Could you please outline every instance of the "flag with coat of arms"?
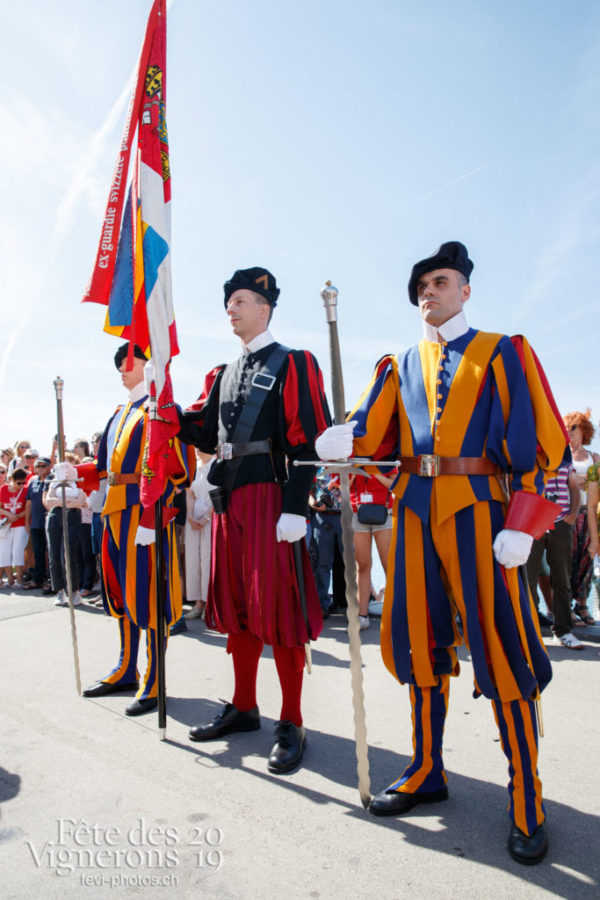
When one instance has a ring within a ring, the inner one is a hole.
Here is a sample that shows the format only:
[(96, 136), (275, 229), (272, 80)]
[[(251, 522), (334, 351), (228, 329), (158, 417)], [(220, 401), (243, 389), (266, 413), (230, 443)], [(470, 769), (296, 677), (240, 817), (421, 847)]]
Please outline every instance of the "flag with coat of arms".
[[(171, 274), (171, 224), (170, 217), (171, 181), (166, 120), (166, 0), (154, 0), (149, 16), (134, 87), (110, 190), (95, 262), (84, 300), (107, 306), (104, 330), (130, 341), (128, 365), (132, 363), (135, 343), (153, 360), (155, 377), (150, 400), (150, 412), (140, 491), (142, 503), (147, 510), (162, 496), (170, 462), (172, 441), (179, 428), (169, 371), (171, 358), (179, 352), (172, 297)], [(134, 152), (131, 181), (126, 192), (127, 178), (132, 148)]]

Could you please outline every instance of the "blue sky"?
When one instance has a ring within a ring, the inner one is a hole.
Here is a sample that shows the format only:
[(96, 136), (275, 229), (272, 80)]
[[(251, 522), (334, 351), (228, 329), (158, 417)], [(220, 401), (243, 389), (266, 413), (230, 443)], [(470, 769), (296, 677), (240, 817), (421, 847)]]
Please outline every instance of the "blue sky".
[[(449, 238), (465, 241), (475, 265), (467, 316), (476, 328), (527, 335), (543, 362), (562, 412), (592, 406), (594, 423), (600, 418), (599, 321), (594, 281), (600, 247), (600, 7), (594, 2), (436, 2), (305, 0), (265, 2), (173, 0), (169, 10), (167, 110), (173, 183), (173, 289), (181, 352), (172, 365), (175, 397), (184, 406), (195, 400), (207, 370), (238, 355), (224, 312), (221, 285), (236, 268), (263, 264), (275, 274), (283, 292), (273, 320), (273, 333), (286, 344), (313, 350), (329, 382), (327, 331), (319, 290), (328, 277), (339, 287), (339, 323), (348, 406), (359, 396), (378, 357), (417, 342), (421, 333), (420, 317), (407, 300), (406, 285), (412, 264)], [(104, 309), (80, 302), (90, 272), (128, 100), (127, 82), (136, 64), (150, 2), (146, 0), (23, 0), (18, 4), (2, 3), (3, 214), (0, 219), (3, 327), (0, 342), (0, 376), (3, 400), (1, 447), (27, 437), (43, 453), (56, 429), (53, 377), (65, 379), (65, 426), (68, 442), (102, 428), (123, 394), (112, 360), (118, 341), (102, 332)]]

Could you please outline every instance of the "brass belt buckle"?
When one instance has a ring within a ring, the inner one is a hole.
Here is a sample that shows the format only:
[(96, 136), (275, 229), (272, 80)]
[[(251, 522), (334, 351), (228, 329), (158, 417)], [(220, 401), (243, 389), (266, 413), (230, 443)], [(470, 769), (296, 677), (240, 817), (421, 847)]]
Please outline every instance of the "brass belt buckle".
[(229, 442), (225, 442), (218, 445), (218, 456), (219, 460), (229, 460), (233, 459), (233, 444)]
[(434, 454), (421, 454), (418, 458), (418, 475), (425, 477), (435, 477), (439, 475), (440, 465), (440, 457)]
[(117, 483), (116, 478), (116, 473), (111, 471), (109, 473), (108, 471), (107, 481), (109, 486), (116, 486)]

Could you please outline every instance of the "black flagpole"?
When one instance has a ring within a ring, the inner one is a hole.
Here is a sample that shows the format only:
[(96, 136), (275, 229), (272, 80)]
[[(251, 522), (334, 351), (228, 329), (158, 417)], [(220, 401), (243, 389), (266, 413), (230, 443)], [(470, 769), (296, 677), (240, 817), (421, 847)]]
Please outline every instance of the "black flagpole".
[[(158, 698), (158, 723), (160, 740), (165, 740), (167, 711), (166, 696), (166, 663), (165, 659), (166, 641), (165, 614), (165, 587), (164, 570), (162, 497), (155, 502), (155, 564), (156, 608), (157, 672)], [(157, 399), (151, 396), (149, 417), (153, 419), (157, 418)]]

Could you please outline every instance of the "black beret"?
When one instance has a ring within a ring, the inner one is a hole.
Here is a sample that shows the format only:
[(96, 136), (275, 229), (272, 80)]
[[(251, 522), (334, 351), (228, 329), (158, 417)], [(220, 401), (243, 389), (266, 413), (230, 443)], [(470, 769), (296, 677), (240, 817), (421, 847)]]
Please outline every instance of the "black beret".
[(276, 279), (267, 269), (259, 267), (254, 267), (241, 270), (236, 270), (230, 280), (224, 283), (224, 303), (226, 308), (230, 295), (239, 289), (244, 289), (253, 291), (263, 296), (268, 302), (273, 309), (276, 306), (280, 291), (276, 284)]
[[(123, 361), (127, 357), (130, 343), (126, 342), (117, 349), (114, 358), (115, 365), (118, 371)], [(134, 356), (145, 361), (149, 358), (146, 355), (138, 345), (134, 345)]]
[(442, 244), (433, 255), (416, 263), (413, 267), (408, 286), (409, 300), (414, 305), (418, 305), (417, 292), (417, 285), (421, 276), (429, 272), (439, 269), (453, 269), (464, 275), (468, 282), (475, 264), (469, 259), (467, 248), (459, 241), (450, 241)]

